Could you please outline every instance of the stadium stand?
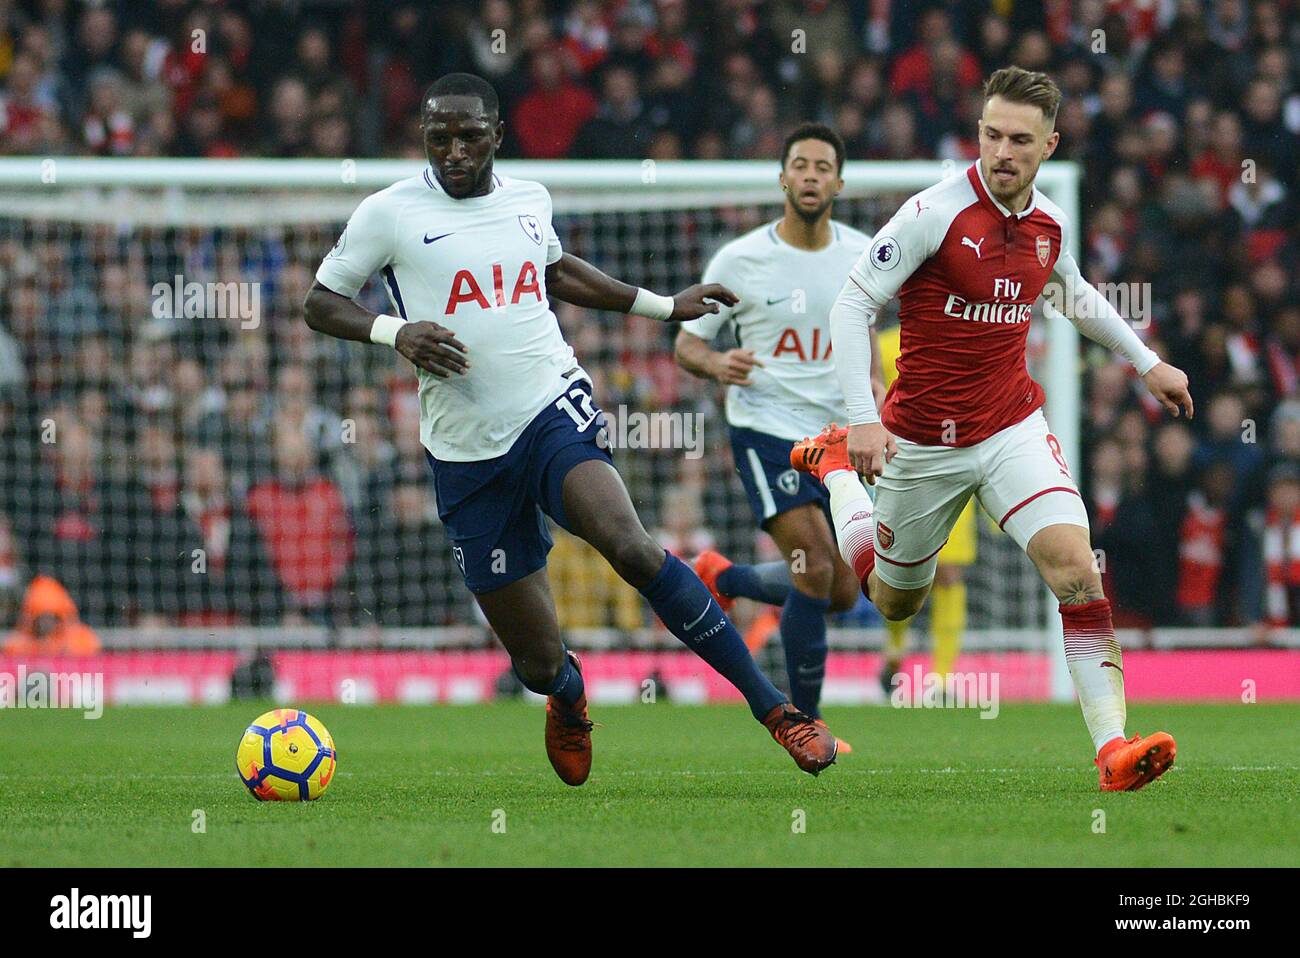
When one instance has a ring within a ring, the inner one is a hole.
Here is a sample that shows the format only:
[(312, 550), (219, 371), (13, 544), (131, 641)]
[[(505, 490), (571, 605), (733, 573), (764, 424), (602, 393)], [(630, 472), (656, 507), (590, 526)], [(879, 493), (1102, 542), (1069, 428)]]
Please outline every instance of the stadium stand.
[[(0, 155), (421, 158), (415, 114), (423, 86), (448, 70), (478, 71), (498, 87), (507, 128), (503, 157), (773, 159), (788, 129), (806, 118), (835, 124), (855, 159), (972, 159), (982, 76), (1008, 62), (1053, 72), (1066, 92), (1059, 157), (1083, 164), (1085, 271), (1091, 281), (1149, 284), (1142, 336), (1190, 376), (1199, 413), (1193, 421), (1168, 420), (1117, 362), (1088, 349), (1082, 479), (1120, 626), (1277, 626), (1300, 625), (1300, 75), (1300, 17), (1294, 3), (1199, 0), (933, 3), (806, 0), (362, 2), (0, 2)], [(412, 376), (389, 354), (313, 335), (300, 320), (303, 295), (333, 236), (306, 229), (272, 236), (241, 229), (74, 231), (0, 217), (0, 580), (7, 626), (17, 622), (26, 585), (42, 571), (64, 584), (87, 626), (227, 624), (437, 626), (477, 621), (438, 522), (414, 418)], [(605, 407), (716, 409), (716, 391), (676, 371), (667, 329), (564, 306), (558, 318), (595, 379)], [(624, 472), (644, 516), (676, 536), (675, 515), (684, 510), (730, 555), (761, 553), (725, 454), (689, 461), (668, 454), (639, 456)], [(258, 333), (158, 317), (150, 284), (179, 274), (243, 278), (261, 284), (265, 321)], [(562, 615), (568, 623), (623, 629), (649, 615), (567, 540), (557, 554)], [(556, 222), (565, 245), (600, 262), (580, 216)], [(194, 549), (203, 549), (210, 574), (183, 575)], [(354, 422), (358, 441), (338, 442), (339, 421)], [(47, 422), (60, 424), (57, 445), (41, 438)]]

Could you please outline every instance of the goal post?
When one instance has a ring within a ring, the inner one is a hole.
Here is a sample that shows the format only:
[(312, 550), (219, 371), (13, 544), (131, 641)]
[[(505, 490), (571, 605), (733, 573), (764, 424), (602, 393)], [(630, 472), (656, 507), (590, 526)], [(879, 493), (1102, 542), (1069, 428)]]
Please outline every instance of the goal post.
[[(193, 263), (202, 254), (217, 261), (204, 276), (222, 281), (219, 245), (262, 231), (269, 237), (260, 256), (285, 259), (308, 277), (361, 198), (425, 167), (417, 160), (346, 160), (0, 157), (0, 243), (38, 251), (29, 281), (40, 286), (46, 261), (76, 273), (73, 286), (93, 287), (107, 256), (146, 270), (145, 285), (172, 281), (172, 267), (183, 259), (162, 248), (184, 230)], [(496, 168), (506, 175), (542, 182), (552, 193), (557, 227), (565, 247), (628, 281), (668, 291), (698, 280), (707, 258), (720, 243), (780, 214), (776, 161), (500, 161)], [(1003, 542), (995, 547), (999, 563), (971, 589), (981, 632), (1038, 630), (1052, 659), (1052, 697), (1066, 701), (1072, 694), (1055, 607), (1021, 556), (1011, 556)], [(847, 162), (843, 172), (845, 187), (837, 201), (835, 217), (869, 233), (884, 223), (907, 196), (965, 168), (950, 161)], [(1055, 314), (1035, 323), (1038, 351), (1033, 367), (1047, 389), (1047, 417), (1069, 462), (1079, 466), (1080, 364), (1076, 331), (1067, 319)], [(665, 345), (625, 335), (607, 322), (600, 328), (620, 345), (600, 344), (601, 358), (590, 363), (625, 396), (649, 396), (663, 377), (661, 358), (645, 354)], [(665, 489), (692, 485), (690, 472), (659, 457), (646, 464), (629, 464), (635, 499), (649, 511), (647, 524), (669, 525), (671, 505), (661, 500)], [(1069, 246), (1080, 251), (1080, 168), (1072, 162), (1050, 161), (1041, 168), (1037, 185), (1070, 216)], [(704, 489), (705, 504), (726, 513), (715, 536), (726, 546), (749, 536), (739, 553), (752, 550), (752, 520), (738, 482), (725, 489)], [(438, 625), (457, 626), (473, 619), (462, 596)], [(376, 358), (357, 359), (365, 346), (344, 343), (337, 353), (372, 371)], [(102, 587), (112, 593), (114, 568), (105, 568)], [(707, 442), (725, 445), (725, 430), (714, 429)], [(352, 380), (346, 378), (335, 393), (341, 398)], [(383, 302), (376, 287), (369, 303)], [(693, 392), (680, 401), (703, 401)]]

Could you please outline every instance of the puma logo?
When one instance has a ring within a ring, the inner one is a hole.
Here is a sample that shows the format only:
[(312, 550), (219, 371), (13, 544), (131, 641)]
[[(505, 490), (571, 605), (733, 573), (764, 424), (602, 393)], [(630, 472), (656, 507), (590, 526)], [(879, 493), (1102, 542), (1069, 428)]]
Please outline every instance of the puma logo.
[(967, 236), (962, 236), (962, 246), (968, 246), (976, 251), (977, 259), (982, 259), (981, 249), (982, 245), (986, 238), (981, 238), (978, 244), (973, 241)]
[(1099, 668), (1110, 667), (1115, 669), (1123, 675), (1123, 670), (1118, 664), (1108, 661), (1104, 661), (1099, 664)]

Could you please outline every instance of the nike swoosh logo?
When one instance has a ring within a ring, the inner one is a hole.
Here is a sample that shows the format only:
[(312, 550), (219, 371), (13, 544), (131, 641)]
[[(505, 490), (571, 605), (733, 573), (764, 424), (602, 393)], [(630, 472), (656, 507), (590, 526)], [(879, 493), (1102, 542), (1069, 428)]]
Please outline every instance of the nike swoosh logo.
[(699, 623), (705, 616), (709, 610), (712, 604), (712, 600), (710, 600), (698, 617), (690, 623), (683, 626), (684, 630), (689, 630)]
[(423, 239), (426, 245), (435, 242), (440, 239), (453, 234), (451, 233), (446, 233), (430, 238), (426, 232)]
[(791, 298), (791, 296), (788, 296), (777, 299), (767, 298), (767, 305), (773, 305), (782, 302)]

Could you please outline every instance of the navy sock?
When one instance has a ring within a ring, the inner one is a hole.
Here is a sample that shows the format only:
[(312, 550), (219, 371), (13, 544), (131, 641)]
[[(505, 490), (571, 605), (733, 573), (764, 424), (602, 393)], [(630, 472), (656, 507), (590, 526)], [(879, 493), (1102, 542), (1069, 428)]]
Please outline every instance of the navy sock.
[(566, 649), (563, 658), (563, 664), (553, 680), (547, 685), (536, 687), (530, 685), (512, 664), (515, 674), (525, 686), (535, 693), (555, 697), (567, 705), (573, 705), (585, 693), (585, 686), (580, 672), (574, 667)]
[(673, 555), (665, 552), (665, 562), (652, 581), (641, 591), (661, 620), (676, 637), (736, 687), (745, 697), (755, 718), (761, 721), (770, 710), (786, 700), (759, 669), (738, 631), (713, 600), (707, 588), (689, 567)]
[(828, 649), (826, 638), (826, 615), (830, 605), (829, 599), (816, 599), (795, 589), (791, 589), (780, 616), (780, 633), (784, 650), (791, 691), (791, 699), (796, 708), (814, 718), (820, 717), (819, 705)]
[(719, 592), (728, 597), (742, 597), (778, 606), (783, 605), (792, 589), (790, 571), (786, 563), (782, 561), (775, 561), (750, 565), (733, 564), (717, 576), (716, 584)]

